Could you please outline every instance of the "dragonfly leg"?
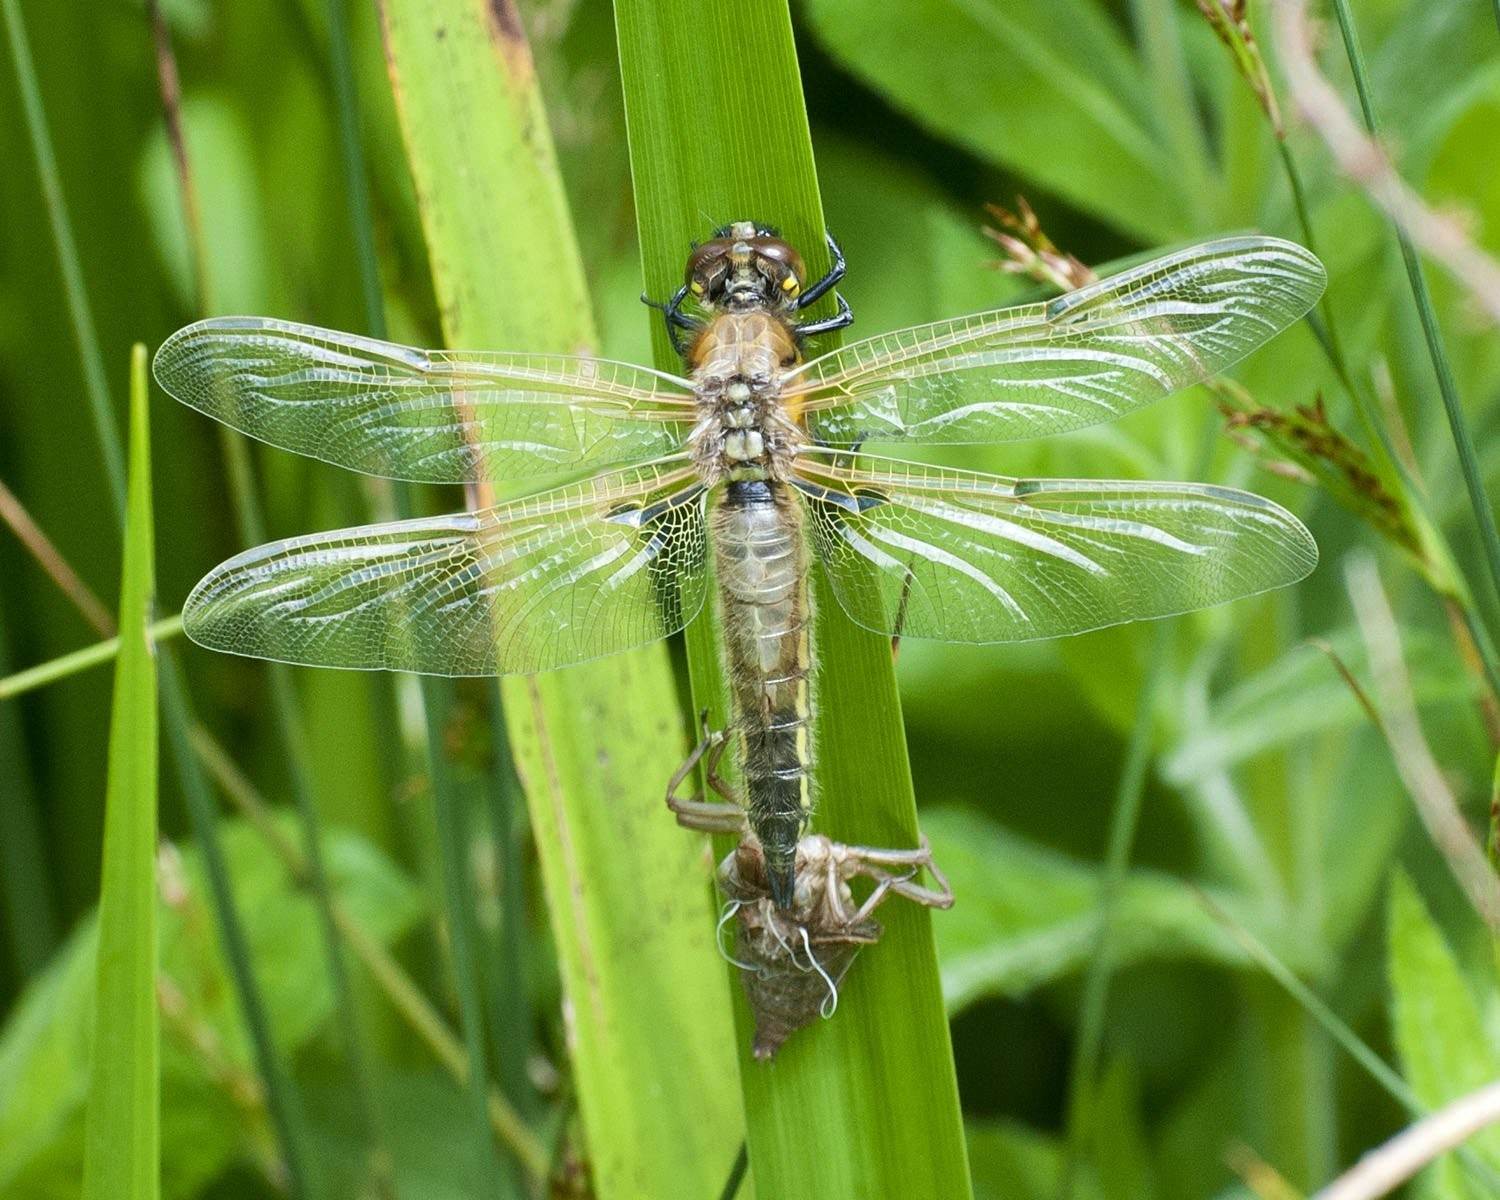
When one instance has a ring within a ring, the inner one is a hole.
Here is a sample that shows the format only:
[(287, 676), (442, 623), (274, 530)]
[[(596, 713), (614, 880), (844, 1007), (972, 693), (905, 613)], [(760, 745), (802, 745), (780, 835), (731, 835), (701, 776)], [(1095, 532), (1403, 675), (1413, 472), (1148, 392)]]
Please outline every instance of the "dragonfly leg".
[(819, 300), (846, 275), (847, 266), (844, 254), (838, 242), (831, 233), (825, 233), (826, 241), (832, 257), (832, 264), (827, 274), (799, 296), (796, 305), (799, 310), (810, 306)]
[[(876, 880), (876, 887), (861, 907), (854, 919), (861, 920), (868, 916), (890, 891), (927, 907), (946, 909), (954, 903), (954, 894), (949, 882), (933, 859), (930, 848), (924, 836), (919, 847), (912, 850), (897, 850), (855, 846), (848, 847), (849, 856), (857, 863), (858, 872)], [(926, 887), (913, 881), (924, 868), (936, 886)], [(910, 868), (899, 874), (884, 870), (882, 865)]]
[[(666, 803), (684, 827), (709, 832), (741, 833), (747, 828), (743, 804), (718, 773), (718, 767), (729, 741), (728, 730), (707, 730), (707, 711), (701, 715), (704, 726), (703, 736), (671, 779), (667, 787)], [(678, 790), (700, 761), (704, 762), (706, 783), (722, 797), (723, 801), (706, 801), (701, 791), (687, 798), (679, 797)]]
[(832, 316), (819, 321), (797, 324), (796, 329), (799, 336), (810, 336), (829, 332), (847, 327), (853, 323), (854, 318), (851, 309), (841, 294), (837, 298), (839, 308), (838, 312)]
[(676, 352), (681, 355), (686, 351), (681, 336), (681, 330), (695, 331), (700, 327), (700, 323), (682, 312), (681, 307), (688, 293), (688, 286), (684, 284), (678, 288), (667, 301), (655, 301), (643, 293), (641, 299), (644, 304), (662, 313), (670, 339)]

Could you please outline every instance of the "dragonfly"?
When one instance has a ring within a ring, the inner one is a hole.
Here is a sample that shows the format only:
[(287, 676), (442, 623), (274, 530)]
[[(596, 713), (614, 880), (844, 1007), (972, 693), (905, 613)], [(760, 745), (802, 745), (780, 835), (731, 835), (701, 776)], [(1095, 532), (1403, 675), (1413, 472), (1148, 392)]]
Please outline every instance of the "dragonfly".
[[(1300, 318), (1322, 293), (1326, 274), (1309, 250), (1269, 236), (1239, 236), (1196, 244), (1056, 298), (888, 332), (808, 356), (808, 339), (850, 323), (850, 309), (837, 292), (846, 262), (830, 236), (831, 270), (810, 284), (802, 256), (770, 227), (740, 220), (691, 250), (681, 287), (657, 307), (684, 359), (681, 375), (585, 355), (425, 350), (265, 317), (211, 317), (171, 334), (153, 360), (157, 381), (181, 402), (268, 444), (371, 475), (428, 483), (521, 482), (576, 472), (583, 477), (480, 509), (299, 536), (244, 551), (213, 569), (191, 592), (182, 611), (187, 635), (210, 649), (299, 664), (461, 676), (543, 672), (639, 646), (681, 631), (716, 593), (732, 702), (730, 727), (710, 734), (694, 755), (737, 747), (747, 817), (765, 855), (769, 892), (779, 908), (793, 904), (796, 848), (813, 808), (817, 658), (809, 577), (818, 568), (852, 621), (878, 633), (978, 644), (1047, 638), (1207, 607), (1298, 581), (1316, 566), (1317, 545), (1291, 512), (1250, 493), (1204, 483), (1025, 479), (913, 464), (866, 452), (867, 443), (997, 443), (1056, 434), (1115, 419), (1227, 368)], [(836, 314), (811, 320), (807, 309), (833, 292)]]

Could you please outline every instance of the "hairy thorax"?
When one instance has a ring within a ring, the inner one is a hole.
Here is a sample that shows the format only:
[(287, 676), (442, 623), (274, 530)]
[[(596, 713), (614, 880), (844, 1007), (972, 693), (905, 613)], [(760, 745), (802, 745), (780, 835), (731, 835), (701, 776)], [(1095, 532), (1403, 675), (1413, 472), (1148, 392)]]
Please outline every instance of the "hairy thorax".
[(788, 415), (781, 397), (781, 377), (799, 361), (799, 350), (790, 324), (778, 314), (759, 309), (745, 312), (722, 312), (713, 317), (697, 336), (688, 353), (699, 404), (699, 420), (692, 436), (693, 456), (706, 481), (763, 479), (784, 480), (804, 438), (804, 432)]

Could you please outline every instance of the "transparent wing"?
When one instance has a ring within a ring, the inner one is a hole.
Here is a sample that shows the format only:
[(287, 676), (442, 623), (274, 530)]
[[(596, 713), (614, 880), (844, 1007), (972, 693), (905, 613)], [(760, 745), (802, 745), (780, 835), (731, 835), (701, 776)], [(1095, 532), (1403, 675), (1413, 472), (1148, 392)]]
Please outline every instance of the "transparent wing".
[(853, 444), (866, 439), (937, 443), (986, 442), (1033, 438), (1112, 420), (1226, 368), (1297, 320), (1313, 305), (1325, 286), (1325, 273), (1317, 257), (1294, 243), (1263, 237), (1241, 237), (1205, 243), (1156, 260), (1051, 300), (898, 331), (857, 342), (815, 359), (792, 372), (784, 389), (799, 398), (813, 436), (826, 444)]
[(694, 413), (687, 382), (626, 364), (592, 358), (518, 353), (454, 353), (416, 349), (345, 333), (264, 318), (226, 317), (201, 321), (172, 334), (155, 355), (154, 372), (162, 387), (183, 403), (269, 444), (369, 474), (425, 482), (499, 481), (553, 474), (582, 465), (620, 464), (664, 457), (680, 449)]
[(705, 593), (704, 495), (691, 468), (675, 463), (631, 468), (480, 511), (360, 527), (301, 537), (251, 549), (218, 566), (196, 586), (184, 606), (185, 629), (193, 640), (214, 650), (301, 664), (364, 669), (397, 669), (444, 675), (528, 673), (567, 665), (647, 643), (682, 628), (700, 609)]
[(1317, 546), (1299, 520), (1276, 504), (1253, 494), (1207, 484), (1069, 480), (1022, 480), (866, 458), (858, 468), (820, 462), (812, 455), (798, 466), (812, 515), (815, 541), (840, 604), (858, 624), (876, 631), (974, 644), (1062, 636), (1132, 620), (1165, 616), (1214, 605), (1295, 582), (1308, 574), (1317, 563)]

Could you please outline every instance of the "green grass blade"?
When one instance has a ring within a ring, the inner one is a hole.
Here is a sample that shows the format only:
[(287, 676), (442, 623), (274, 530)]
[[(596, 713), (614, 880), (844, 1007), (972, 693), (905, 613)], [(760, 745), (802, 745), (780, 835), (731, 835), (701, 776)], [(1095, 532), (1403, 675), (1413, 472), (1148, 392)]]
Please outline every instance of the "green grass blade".
[(152, 1200), (160, 1195), (160, 1030), (156, 995), (157, 933), (155, 876), (158, 786), (157, 666), (147, 627), (154, 598), (154, 542), (145, 346), (136, 344), (131, 357), (129, 483), (119, 621), (121, 648), (116, 668), (108, 754), (97, 986), (82, 1192), (84, 1200)]
[[(6, 836), (0, 839), (0, 931), (9, 938), (11, 975), (20, 982), (41, 969), (58, 943), (57, 905), (38, 800), (17, 705), (0, 706), (0, 777), (7, 781), (0, 789), (0, 828), (6, 829)], [(9, 637), (4, 609), (0, 609), (0, 670), (7, 664)]]
[[(567, 999), (573, 1067), (596, 1193), (603, 1197), (712, 1195), (721, 1186), (741, 1136), (724, 976), (713, 954), (711, 906), (702, 881), (701, 845), (674, 828), (662, 805), (663, 786), (685, 749), (667, 655), (657, 646), (543, 677), (504, 680), (502, 690), (516, 764), (524, 782)], [(512, 5), (386, 0), (383, 9), (387, 53), (445, 333), (454, 346), (573, 351), (596, 343), (590, 307), (528, 47)]]
[(470, 839), (466, 799), (459, 796), (444, 749), (443, 732), (450, 718), (451, 685), (424, 677), (421, 681), (432, 787), (449, 947), (467, 1065), (466, 1090), (470, 1104), (470, 1192), (480, 1200), (516, 1195), (514, 1181), (496, 1154), (488, 1117), (488, 1079), (484, 1035), (484, 1009), (476, 960), (478, 939), (474, 914), (474, 896), (469, 877)]
[(15, 72), (22, 99), (28, 135), (40, 179), (90, 408), (104, 463), (107, 483), (116, 512), (123, 513), (126, 495), (124, 461), (120, 437), (70, 219), (21, 10), (19, 0), (0, 0)]
[[(752, 1171), (759, 1195), (964, 1197), (970, 1189), (952, 1058), (927, 911), (895, 902), (882, 909), (886, 938), (863, 955), (848, 975), (835, 1018), (795, 1035), (771, 1066), (748, 1061), (749, 1033), (740, 1007), (741, 1068)], [(824, 226), (789, 16), (785, 4), (703, 5), (686, 0), (618, 0), (616, 11), (636, 202), (647, 291), (660, 298), (680, 284), (687, 247), (718, 223), (749, 218), (774, 225), (805, 255), (811, 276), (825, 270)], [(883, 846), (916, 845), (917, 821), (889, 640), (857, 628), (844, 616), (819, 575), (815, 586), (818, 648), (818, 829), (840, 840)], [(722, 664), (712, 620), (701, 617), (688, 632), (694, 695), (720, 726), (725, 716)], [(657, 366), (681, 369), (657, 320), (652, 323)], [(702, 83), (705, 63), (713, 63), (713, 97), (706, 103)]]
[[(1497, 528), (1494, 509), (1487, 496), (1472, 435), (1458, 393), (1447, 351), (1418, 253), (1405, 229), (1395, 220), (1393, 224), (1458, 457), (1495, 598), (1500, 601), (1500, 532)], [(1346, 0), (1334, 0), (1334, 8), (1360, 104), (1363, 121), (1371, 137), (1380, 137), (1358, 34)]]

